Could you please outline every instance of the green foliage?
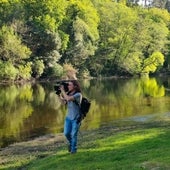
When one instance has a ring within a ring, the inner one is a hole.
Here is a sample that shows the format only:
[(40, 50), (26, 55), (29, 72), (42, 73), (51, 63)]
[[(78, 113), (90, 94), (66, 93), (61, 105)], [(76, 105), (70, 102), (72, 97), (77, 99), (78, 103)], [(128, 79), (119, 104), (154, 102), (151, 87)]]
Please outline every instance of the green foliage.
[(155, 8), (152, 8), (148, 10), (149, 15), (150, 13), (150, 18), (154, 21), (158, 23), (163, 23), (169, 26), (170, 16), (170, 15), (167, 10)]
[[(73, 0), (69, 1), (65, 0), (15, 0), (11, 1), (7, 0), (0, 0), (0, 59), (3, 61), (10, 61), (17, 70), (20, 66), (24, 67), (28, 62), (32, 62), (30, 73), (33, 77), (39, 78), (53, 74), (58, 66), (64, 63), (71, 63), (75, 69), (79, 70), (79, 75), (86, 71), (95, 76), (103, 75), (126, 74), (131, 75), (140, 74), (143, 70), (144, 64), (151, 55), (156, 51), (162, 53), (165, 57), (166, 62), (168, 65), (169, 43), (170, 14), (164, 9), (152, 8), (146, 9), (139, 6), (127, 6), (124, 0), (117, 1), (107, 0)], [(31, 77), (27, 75), (26, 78)], [(39, 61), (36, 63), (33, 61)], [(152, 70), (158, 70), (152, 68)]]
[(108, 69), (110, 75), (117, 74), (122, 74), (122, 73), (134, 75), (136, 74), (140, 74), (142, 70), (143, 61), (155, 52), (155, 51), (159, 51), (161, 53), (167, 53), (167, 38), (169, 31), (168, 27), (170, 15), (166, 11), (158, 9), (154, 9), (148, 10), (140, 8), (129, 8), (124, 5), (112, 2), (100, 3), (95, 3), (97, 7), (98, 11), (100, 15), (100, 23), (99, 27), (100, 35), (100, 40), (99, 47), (95, 56), (95, 62), (91, 62), (91, 70), (95, 70), (95, 74), (98, 70), (100, 71), (101, 64), (105, 64), (102, 69), (102, 74), (108, 74)]
[(19, 73), (18, 73), (17, 77), (20, 81), (20, 79), (29, 80), (31, 79), (32, 68), (31, 67), (31, 63), (27, 62), (27, 64), (23, 65), (19, 65), (18, 68)]
[(6, 62), (0, 61), (0, 78), (1, 82), (3, 80), (15, 80), (18, 73), (18, 70), (14, 67), (12, 63), (8, 61), (9, 62)]
[(17, 17), (21, 16), (19, 10), (20, 10), (19, 7), (19, 0), (0, 0), (0, 27), (3, 27), (1, 26), (8, 24), (6, 23), (10, 23), (13, 19), (14, 16)]
[[(168, 53), (169, 49), (168, 45), (169, 43), (168, 37), (169, 31), (169, 26), (170, 16), (168, 12), (167, 11), (154, 8), (145, 12), (147, 18), (148, 24), (149, 22), (148, 29), (149, 40), (147, 43), (144, 49), (143, 50), (144, 57), (143, 60), (145, 60), (151, 56), (155, 51), (158, 51), (164, 55), (166, 60), (167, 60), (166, 57)], [(163, 65), (162, 63), (159, 67), (158, 65), (152, 66), (151, 72), (154, 72), (159, 69), (156, 68), (152, 68), (154, 67), (162, 68), (160, 66)], [(144, 64), (147, 61), (143, 61)], [(143, 69), (143, 64), (142, 67)], [(146, 69), (145, 71), (147, 72)]]
[(56, 63), (57, 64), (53, 64), (53, 66), (48, 68), (48, 71), (46, 73), (48, 76), (48, 78), (60, 78), (63, 74), (63, 67), (60, 65)]
[[(63, 51), (67, 46), (68, 40), (68, 36), (61, 30), (59, 30), (59, 27), (62, 23), (63, 18), (64, 20), (67, 5), (67, 1), (56, 0), (38, 1), (30, 1), (26, 0), (22, 2), (26, 22), (26, 26), (30, 29), (28, 29), (25, 34), (24, 37), (26, 37), (27, 43), (33, 53), (32, 54), (32, 60), (42, 60), (42, 61), (44, 65), (39, 71), (35, 73), (35, 67), (33, 63), (33, 76), (40, 77), (38, 76), (44, 75), (48, 76), (49, 73), (53, 74), (54, 70), (58, 67), (56, 63), (58, 62), (60, 54), (60, 50)], [(36, 56), (36, 59), (34, 59), (34, 56)], [(39, 43), (34, 43), (37, 42)]]
[(150, 72), (155, 72), (158, 67), (162, 66), (164, 62), (164, 58), (163, 54), (162, 54), (159, 52), (154, 52), (150, 57), (145, 59), (143, 64), (143, 68), (142, 73), (148, 74)]
[(0, 59), (4, 61), (9, 61), (13, 63), (14, 64), (21, 63), (22, 60), (30, 57), (31, 52), (29, 48), (23, 44), (22, 44), (21, 40), (16, 34), (11, 27), (3, 26), (0, 31)]
[(141, 72), (141, 67), (142, 59), (140, 58), (141, 54), (137, 52), (135, 53), (134, 51), (133, 55), (128, 55), (130, 56), (126, 57), (125, 61), (124, 59), (121, 64), (122, 68), (132, 75), (135, 75)]
[(66, 50), (68, 46), (69, 39), (69, 35), (64, 33), (63, 31), (59, 31), (59, 33), (61, 40), (61, 51), (65, 52), (63, 51)]
[[(30, 49), (23, 45), (20, 38), (16, 35), (14, 31), (11, 27), (3, 26), (1, 30), (0, 31), (0, 47), (1, 45), (0, 52), (0, 57), (2, 65), (3, 65), (1, 73), (1, 77), (8, 80), (13, 79), (11, 80), (19, 79), (30, 79), (31, 77), (31, 65), (27, 62), (26, 64), (25, 59), (29, 58), (31, 53)], [(4, 72), (3, 74), (3, 70), (4, 68)]]
[(100, 15), (100, 23), (99, 27), (100, 35), (100, 40), (99, 47), (97, 53), (98, 61), (94, 64), (99, 64), (99, 67), (102, 63), (106, 63), (105, 69), (104, 67), (103, 70), (108, 69), (110, 70), (110, 74), (114, 74), (117, 68), (123, 68), (122, 62), (126, 63), (124, 62), (128, 57), (129, 59), (129, 54), (132, 53), (132, 47), (134, 47), (134, 43), (132, 37), (134, 36), (135, 32), (134, 28), (137, 20), (138, 19), (136, 11), (133, 10), (121, 4), (110, 2), (106, 3), (99, 3), (97, 7), (98, 11)]
[(43, 74), (43, 76), (53, 77), (55, 76), (59, 77), (58, 76), (60, 77), (62, 73), (62, 66), (57, 63), (57, 62), (60, 58), (61, 57), (58, 51), (56, 50), (54, 50), (49, 53), (47, 53), (45, 57), (42, 57), (43, 61), (43, 62), (45, 66)]
[(32, 63), (34, 63), (32, 67), (33, 76), (37, 78), (41, 76), (43, 74), (45, 66), (44, 68), (44, 65), (43, 60), (36, 60)]
[(70, 1), (67, 9), (68, 17), (65, 22), (66, 22), (67, 27), (64, 28), (64, 29), (70, 37), (68, 49), (66, 51), (67, 56), (63, 56), (64, 58), (64, 62), (68, 62), (70, 63), (80, 70), (83, 69), (85, 61), (89, 56), (94, 55), (94, 53), (96, 49), (96, 43), (99, 37), (98, 33), (98, 29), (99, 18), (97, 14), (97, 12), (90, 0), (85, 0), (81, 1), (79, 0), (77, 1)]
[(25, 0), (20, 2), (24, 5), (26, 19), (31, 21), (32, 23), (37, 24), (40, 29), (47, 29), (51, 31), (55, 31), (58, 28), (62, 21), (65, 16), (65, 10), (67, 6), (67, 1), (59, 0), (48, 0), (44, 1), (34, 0)]

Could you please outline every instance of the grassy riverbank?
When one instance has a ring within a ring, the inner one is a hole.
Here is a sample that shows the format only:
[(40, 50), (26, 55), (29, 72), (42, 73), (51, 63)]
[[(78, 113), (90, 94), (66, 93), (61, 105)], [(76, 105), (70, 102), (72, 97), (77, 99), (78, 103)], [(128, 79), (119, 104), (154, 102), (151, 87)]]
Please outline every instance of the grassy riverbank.
[(65, 140), (62, 134), (55, 136), (51, 135), (36, 139), (32, 141), (24, 142), (12, 145), (7, 148), (1, 149), (0, 156), (1, 157), (0, 164), (0, 169), (7, 170), (12, 170), (16, 169), (25, 170), (107, 170), (144, 170), (142, 169), (151, 170), (170, 170), (170, 141), (169, 143), (170, 135), (170, 121), (159, 122), (149, 123), (134, 125), (123, 126), (119, 127), (114, 125), (104, 126), (97, 130), (83, 132), (79, 136), (79, 149), (77, 154), (70, 155), (72, 154), (67, 153)]

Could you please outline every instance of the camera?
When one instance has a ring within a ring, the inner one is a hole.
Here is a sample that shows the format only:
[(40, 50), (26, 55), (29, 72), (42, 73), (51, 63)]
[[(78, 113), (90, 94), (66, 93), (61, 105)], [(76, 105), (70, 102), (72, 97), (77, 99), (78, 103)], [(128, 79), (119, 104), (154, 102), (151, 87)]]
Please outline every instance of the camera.
[(64, 87), (64, 91), (67, 92), (68, 90), (68, 82), (58, 82), (54, 87), (54, 89), (57, 95), (59, 95), (61, 92), (60, 87), (63, 86)]

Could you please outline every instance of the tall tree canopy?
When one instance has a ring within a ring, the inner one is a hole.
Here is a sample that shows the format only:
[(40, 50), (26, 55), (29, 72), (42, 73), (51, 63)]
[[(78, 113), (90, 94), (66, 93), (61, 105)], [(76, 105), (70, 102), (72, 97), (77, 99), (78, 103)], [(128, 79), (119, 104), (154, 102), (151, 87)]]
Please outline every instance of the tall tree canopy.
[(124, 75), (149, 74), (152, 72), (160, 71), (165, 61), (164, 67), (169, 65), (169, 58), (170, 54), (169, 41), (170, 15), (167, 10), (161, 8), (167, 8), (168, 1), (164, 2), (161, 7), (157, 5), (161, 2), (154, 0), (151, 6), (140, 6), (136, 0), (136, 5), (134, 2), (121, 0), (120, 1), (104, 0), (0, 0), (0, 59), (1, 69), (0, 79), (16, 80), (47, 77), (50, 78), (58, 78), (62, 76), (64, 72), (64, 65), (71, 65), (80, 74), (96, 76), (103, 75), (109, 76), (112, 75)]

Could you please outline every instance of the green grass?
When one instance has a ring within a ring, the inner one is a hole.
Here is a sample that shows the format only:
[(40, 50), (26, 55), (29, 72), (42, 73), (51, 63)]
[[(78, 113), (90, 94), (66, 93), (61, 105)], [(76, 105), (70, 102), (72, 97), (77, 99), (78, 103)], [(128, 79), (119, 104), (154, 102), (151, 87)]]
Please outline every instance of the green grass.
[(108, 137), (94, 141), (89, 142), (85, 145), (94, 146), (91, 148), (84, 148), (80, 149), (76, 155), (70, 155), (63, 151), (62, 151), (55, 155), (38, 161), (32, 162), (28, 168), (28, 169), (33, 170), (44, 170), (48, 169), (49, 170), (58, 169), (62, 170), (66, 169), (73, 170), (97, 170), (101, 169), (106, 170), (104, 169), (111, 170), (134, 170), (158, 168), (163, 170), (170, 169), (170, 146), (169, 142), (170, 136), (169, 129), (151, 129), (147, 130), (141, 130), (129, 132), (124, 132)]
[[(68, 154), (65, 147), (61, 146), (58, 150), (54, 151), (51, 155), (43, 158), (30, 159), (30, 161), (25, 161), (25, 165), (21, 165), (20, 169), (32, 170), (145, 170), (170, 170), (170, 132), (169, 125), (165, 127), (160, 127), (152, 128), (152, 127), (121, 130), (116, 132), (115, 130), (111, 129), (104, 129), (93, 132), (86, 133), (83, 137), (79, 142), (79, 148), (78, 153), (74, 154)], [(19, 167), (14, 167), (18, 166), (16, 162), (13, 167), (5, 168), (3, 169), (19, 169)]]

